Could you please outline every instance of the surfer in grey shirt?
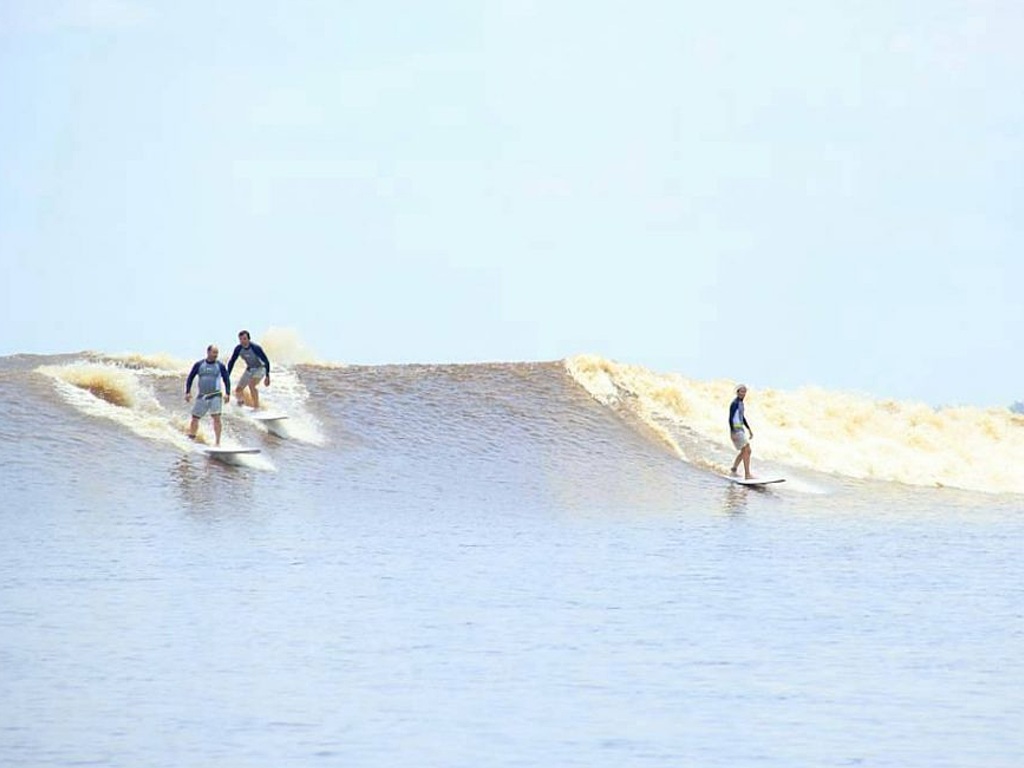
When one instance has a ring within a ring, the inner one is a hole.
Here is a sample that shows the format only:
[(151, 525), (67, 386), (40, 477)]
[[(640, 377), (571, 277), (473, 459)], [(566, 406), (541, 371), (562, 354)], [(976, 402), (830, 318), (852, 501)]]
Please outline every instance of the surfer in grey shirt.
[(265, 386), (270, 387), (270, 361), (261, 346), (251, 341), (250, 333), (246, 330), (241, 330), (238, 335), (239, 343), (235, 348), (228, 364), (227, 369), (229, 376), (239, 356), (245, 361), (246, 371), (242, 374), (235, 391), (237, 405), (241, 405), (245, 402), (244, 391), (248, 386), (252, 408), (259, 409), (259, 394), (257, 388), (261, 378)]
[[(198, 378), (198, 395), (192, 410), (188, 438), (195, 440), (200, 419), (205, 415), (210, 414), (214, 427), (216, 445), (220, 446), (221, 434), (221, 423), (222, 401), (230, 401), (230, 379), (227, 369), (218, 359), (219, 348), (212, 344), (207, 347), (206, 357), (194, 364), (188, 376), (185, 391), (185, 399), (188, 403), (192, 398), (191, 390), (193, 381)], [(225, 384), (223, 393), (220, 385), (221, 381)]]

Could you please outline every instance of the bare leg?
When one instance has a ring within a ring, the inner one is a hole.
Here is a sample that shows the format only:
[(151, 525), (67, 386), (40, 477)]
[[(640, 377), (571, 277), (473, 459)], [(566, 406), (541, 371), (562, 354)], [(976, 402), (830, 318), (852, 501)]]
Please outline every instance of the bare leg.
[(744, 467), (745, 479), (753, 479), (750, 470), (751, 447), (748, 442), (741, 451), (742, 460)]
[(256, 381), (249, 383), (249, 389), (251, 394), (252, 406), (254, 410), (259, 409), (259, 396)]
[(214, 427), (215, 439), (215, 445), (220, 447), (221, 437), (221, 418), (219, 414), (211, 415)]
[(192, 416), (188, 432), (189, 439), (195, 439), (197, 433), (199, 422), (198, 417)]
[(744, 457), (749, 450), (749, 443), (747, 443), (738, 452), (731, 466), (731, 473), (736, 474), (739, 465), (742, 461), (746, 464)]

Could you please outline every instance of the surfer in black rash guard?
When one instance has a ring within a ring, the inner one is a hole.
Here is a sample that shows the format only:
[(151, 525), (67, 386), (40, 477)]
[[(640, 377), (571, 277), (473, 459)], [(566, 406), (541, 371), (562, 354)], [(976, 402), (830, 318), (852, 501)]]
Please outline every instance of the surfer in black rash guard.
[(259, 408), (259, 394), (257, 388), (261, 378), (265, 386), (270, 387), (270, 361), (261, 346), (251, 341), (250, 333), (246, 330), (241, 330), (238, 335), (239, 343), (235, 348), (228, 364), (227, 369), (229, 376), (237, 360), (241, 356), (246, 364), (246, 370), (242, 375), (235, 391), (237, 405), (242, 405), (244, 401), (244, 390), (248, 386), (254, 410)]
[[(744, 399), (748, 389), (741, 383), (736, 389), (736, 397), (730, 405), (729, 416), (730, 435), (733, 445), (739, 452), (736, 457), (731, 468), (731, 473), (736, 475), (739, 463), (743, 462), (745, 479), (752, 479), (750, 468), (751, 447), (749, 440), (753, 438), (753, 433), (745, 417), (744, 406)], [(749, 432), (749, 439), (746, 433)]]

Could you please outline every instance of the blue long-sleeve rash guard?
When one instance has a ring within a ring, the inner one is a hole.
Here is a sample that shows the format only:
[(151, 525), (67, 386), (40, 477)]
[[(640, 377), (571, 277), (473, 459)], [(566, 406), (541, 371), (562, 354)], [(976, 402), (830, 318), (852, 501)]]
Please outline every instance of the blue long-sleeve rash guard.
[(743, 401), (738, 397), (731, 402), (729, 414), (729, 419), (730, 429), (734, 431), (740, 431), (745, 427), (749, 430), (750, 428), (745, 416)]
[(199, 378), (198, 395), (205, 396), (218, 392), (217, 380), (218, 374), (223, 381), (227, 392), (231, 391), (229, 372), (220, 361), (211, 362), (203, 358), (194, 364), (188, 376), (186, 384), (186, 394), (190, 393), (193, 381), (197, 377)]
[(265, 368), (267, 377), (270, 373), (270, 361), (261, 346), (250, 341), (248, 348), (240, 344), (236, 346), (230, 359), (228, 364), (227, 371), (230, 374), (239, 356), (241, 356), (249, 369), (258, 367), (262, 364)]

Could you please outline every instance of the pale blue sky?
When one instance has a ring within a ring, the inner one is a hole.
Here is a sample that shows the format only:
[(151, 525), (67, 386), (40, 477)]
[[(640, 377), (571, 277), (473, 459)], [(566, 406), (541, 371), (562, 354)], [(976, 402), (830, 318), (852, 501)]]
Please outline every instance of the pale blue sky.
[(238, 328), (290, 327), (323, 360), (357, 363), (547, 360), (584, 352), (698, 378), (739, 378), (756, 388), (815, 386), (932, 403), (1004, 405), (1024, 397), (1024, 364), (1020, 359), (1024, 226), (1024, 5), (1017, 0), (841, 2), (479, 2), (100, 0), (0, 0), (0, 258), (4, 279), (0, 354), (94, 350), (199, 356), (209, 341), (230, 345)]

